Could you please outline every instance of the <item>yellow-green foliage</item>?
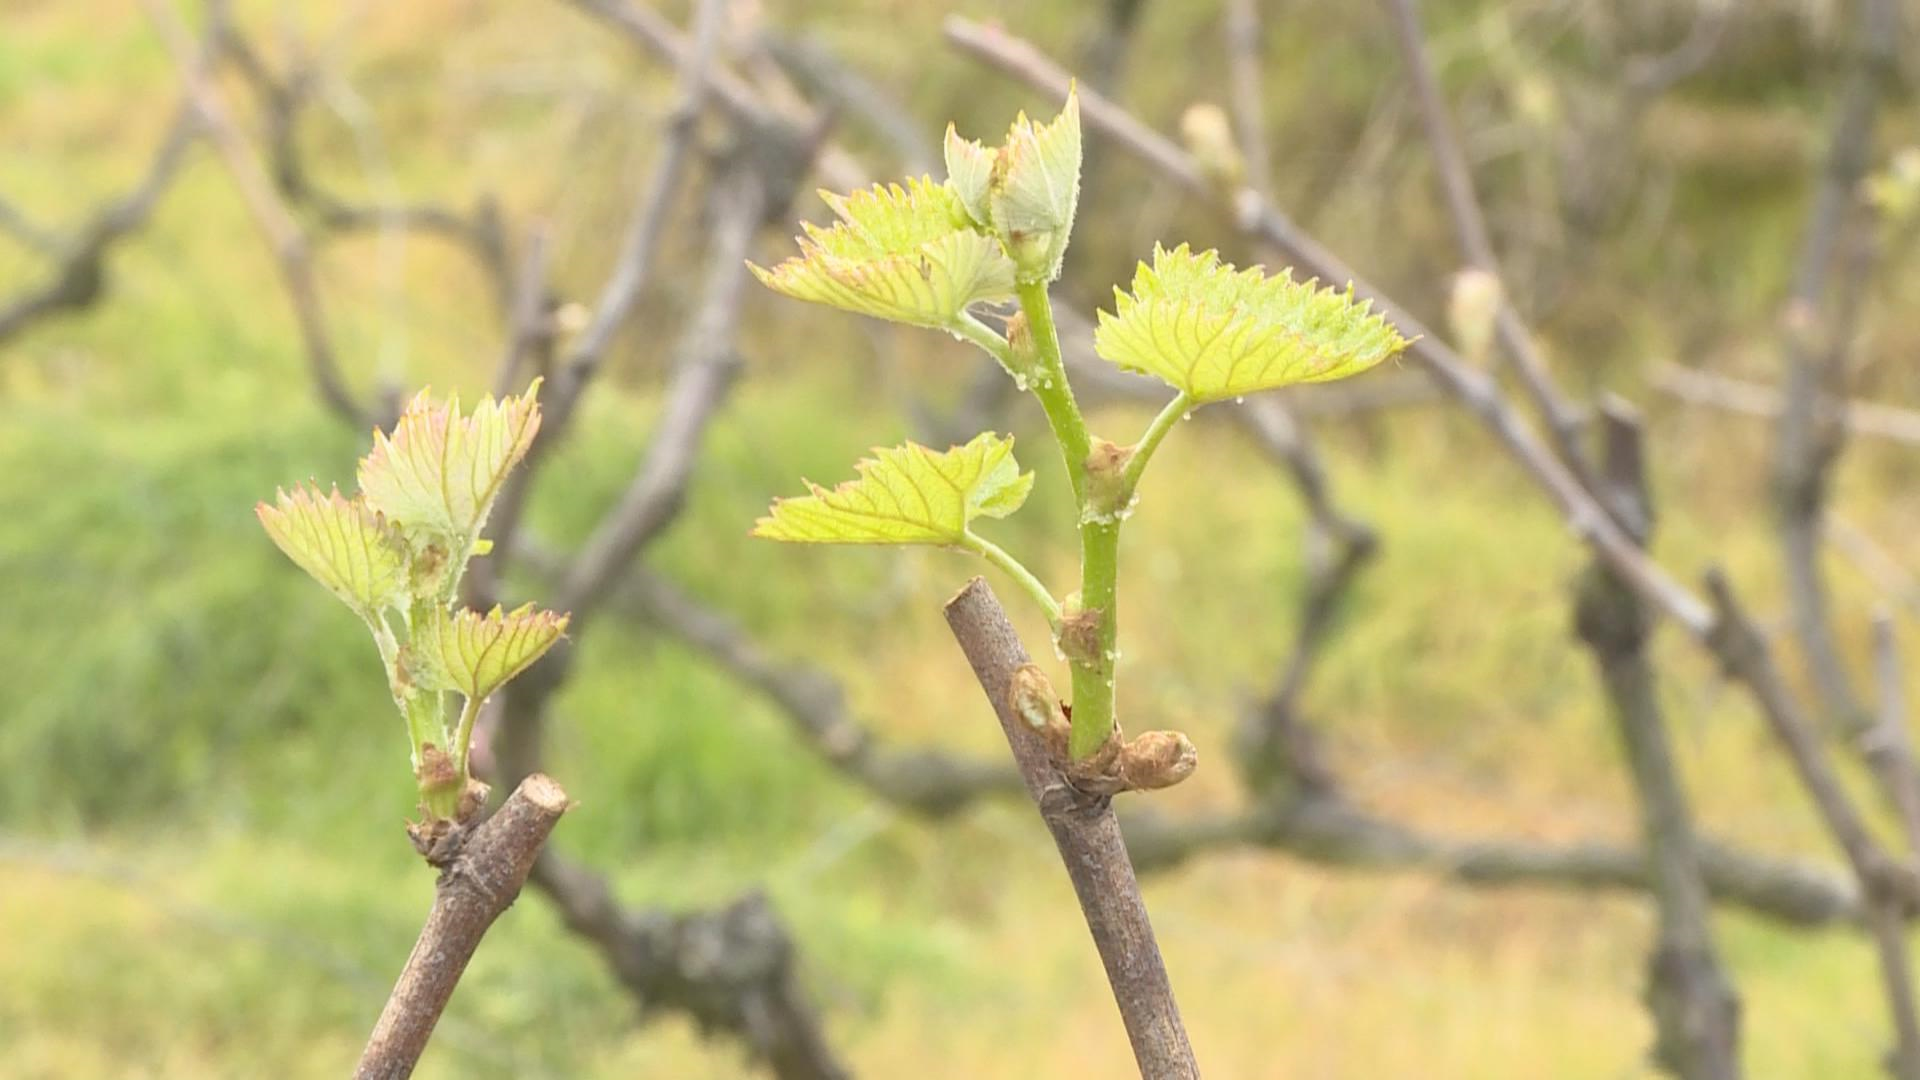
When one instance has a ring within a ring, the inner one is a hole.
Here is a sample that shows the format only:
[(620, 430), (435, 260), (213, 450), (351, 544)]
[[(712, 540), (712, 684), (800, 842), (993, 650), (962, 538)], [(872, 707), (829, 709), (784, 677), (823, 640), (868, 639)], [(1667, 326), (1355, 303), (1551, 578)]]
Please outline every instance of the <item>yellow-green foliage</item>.
[(1102, 357), (1123, 368), (1160, 378), (1197, 403), (1218, 401), (1288, 385), (1333, 380), (1364, 372), (1405, 348), (1407, 343), (1386, 321), (1347, 294), (1293, 281), (1289, 272), (1269, 277), (1258, 266), (1238, 272), (1211, 250), (1195, 254), (1184, 243), (1171, 251), (1156, 246), (1152, 264), (1138, 266), (1130, 293), (1115, 289), (1115, 311), (1100, 311), (1094, 346)]
[(827, 230), (803, 222), (802, 253), (769, 270), (753, 265), (753, 273), (768, 286), (790, 296), (880, 318), (936, 328), (950, 327), (972, 303), (1005, 299), (1013, 294), (1014, 266), (994, 239), (975, 230), (953, 189), (923, 178), (840, 196), (820, 193), (841, 220)]
[(1022, 473), (1012, 455), (1013, 440), (984, 432), (965, 445), (939, 453), (913, 443), (875, 451), (875, 457), (856, 464), (859, 477), (829, 490), (810, 484), (810, 496), (777, 500), (753, 530), (755, 536), (791, 542), (960, 545), (967, 536), (970, 521), (977, 516), (1004, 517), (1018, 509), (1032, 488), (1033, 473)]

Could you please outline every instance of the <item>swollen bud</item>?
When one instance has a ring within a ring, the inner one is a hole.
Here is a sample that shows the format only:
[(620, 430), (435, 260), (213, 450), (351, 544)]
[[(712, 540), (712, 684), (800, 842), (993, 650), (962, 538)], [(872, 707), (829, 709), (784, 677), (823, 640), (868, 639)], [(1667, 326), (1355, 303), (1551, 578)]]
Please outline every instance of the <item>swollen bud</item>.
[(1454, 276), (1447, 312), (1450, 329), (1461, 354), (1476, 363), (1485, 362), (1504, 298), (1501, 283), (1494, 274), (1475, 268), (1467, 268)]
[(1225, 111), (1215, 103), (1204, 102), (1191, 105), (1182, 115), (1180, 129), (1187, 148), (1209, 180), (1221, 189), (1230, 190), (1240, 187), (1245, 180), (1246, 166), (1233, 134), (1231, 122)]
[(1197, 751), (1186, 735), (1175, 731), (1149, 731), (1129, 740), (1122, 748), (1117, 765), (1120, 779), (1126, 790), (1157, 790), (1175, 785), (1192, 775), (1197, 766)]
[[(1009, 370), (1018, 377), (1024, 377), (1032, 381), (1042, 373), (1042, 364), (1029, 322), (1024, 312), (1016, 312), (1005, 321), (1005, 333), (1009, 348)], [(1021, 389), (1027, 389), (1023, 383)]]
[(1123, 447), (1095, 435), (1091, 440), (1091, 448), (1084, 465), (1087, 489), (1086, 516), (1092, 522), (1110, 524), (1118, 521), (1132, 495), (1127, 489), (1126, 470), (1135, 453), (1133, 447)]
[[(1023, 113), (1016, 120), (993, 162), (987, 185), (987, 214), (991, 226), (1015, 265), (1017, 278), (1024, 282), (1049, 281), (1058, 276), (1076, 212), (1082, 156), (1081, 130), (1077, 90), (1071, 88), (1063, 110), (1050, 124), (1036, 124)], [(948, 143), (950, 176), (971, 178), (979, 158), (955, 138)], [(968, 191), (956, 181), (956, 189), (966, 201)]]

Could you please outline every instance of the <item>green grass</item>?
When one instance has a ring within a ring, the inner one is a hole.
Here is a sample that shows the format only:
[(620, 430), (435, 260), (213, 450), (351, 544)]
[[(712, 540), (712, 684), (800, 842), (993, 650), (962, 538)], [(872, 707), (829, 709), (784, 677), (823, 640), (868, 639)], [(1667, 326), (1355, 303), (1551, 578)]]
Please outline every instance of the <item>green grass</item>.
[[(106, 304), (31, 333), (0, 355), (0, 658), (0, 1073), (28, 1077), (338, 1076), (354, 1056), (416, 929), (432, 885), (398, 830), (411, 794), (403, 736), (362, 629), (258, 535), (251, 503), (307, 476), (347, 479), (365, 442), (315, 403), (273, 271), (218, 165), (202, 154), (144, 234), (118, 252)], [(584, 636), (575, 680), (556, 703), (547, 763), (580, 801), (556, 841), (609, 872), (628, 901), (690, 908), (764, 886), (792, 927), (835, 1042), (864, 1076), (1124, 1075), (1126, 1048), (1050, 846), (1023, 806), (986, 806), (938, 826), (904, 819), (831, 771), (769, 705), (669, 637), (608, 618)], [(1588, 660), (1569, 640), (1567, 585), (1584, 560), (1556, 515), (1470, 422), (1441, 409), (1370, 416), (1321, 433), (1341, 498), (1386, 537), (1319, 668), (1306, 703), (1359, 798), (1434, 830), (1567, 839), (1630, 838), (1634, 814)], [(1642, 1075), (1650, 1029), (1638, 1002), (1650, 915), (1635, 898), (1464, 890), (1414, 876), (1333, 874), (1267, 853), (1211, 857), (1147, 888), (1202, 1059), (1217, 1076), (1617, 1077)], [(947, 339), (872, 327), (754, 293), (744, 345), (751, 369), (711, 432), (684, 515), (647, 563), (754, 630), (769, 648), (841, 674), (855, 711), (886, 737), (986, 755), (1005, 753), (939, 617), (939, 602), (978, 567), (958, 554), (823, 550), (748, 542), (745, 531), (771, 495), (843, 477), (861, 451), (909, 435), (910, 402), (955, 399), (980, 360)], [(446, 2), (366, 11), (346, 35), (341, 74), (368, 100), (395, 184), (418, 192), (503, 190), (512, 212), (552, 215), (568, 292), (593, 287), (666, 98), (658, 74), (635, 80), (626, 48), (572, 15)], [(1241, 797), (1227, 755), (1238, 712), (1276, 675), (1307, 566), (1301, 511), (1285, 479), (1223, 424), (1194, 422), (1168, 442), (1124, 543), (1124, 717), (1190, 731), (1204, 762), (1193, 782), (1156, 798), (1177, 809), (1223, 808)], [(1760, 373), (1798, 209), (1796, 183), (1740, 187), (1737, 215), (1718, 213), (1713, 179), (1682, 173), (1673, 208), (1688, 227), (1672, 244), (1625, 233), (1556, 314), (1568, 377), (1651, 400), (1636, 373), (1706, 329), (1736, 363)], [(422, 1071), (425, 1076), (738, 1076), (740, 1052), (668, 1016), (643, 1026), (595, 957), (528, 897), (489, 936)], [(102, 5), (40, 5), (0, 39), (0, 168), (0, 194), (55, 222), (131, 180), (165, 116), (168, 70), (143, 26)], [(420, 240), (399, 257), (369, 239), (322, 252), (322, 288), (355, 386), (382, 376), (474, 393), (487, 384), (500, 330), (461, 256)], [(1719, 926), (1746, 1003), (1750, 1071), (1782, 1078), (1871, 1075), (1885, 1032), (1867, 949), (1846, 933), (1798, 934), (1732, 914)], [(1656, 642), (1681, 760), (1709, 827), (1755, 846), (1832, 861), (1815, 819), (1751, 711), (1676, 632)], [(1764, 513), (1765, 429), (1654, 407), (1662, 558), (1684, 576), (1722, 560), (1770, 616), (1781, 609)], [(582, 541), (643, 455), (693, 273), (673, 273), (650, 296), (534, 502), (533, 526), (556, 546)], [(1275, 33), (1270, 76), (1289, 198), (1360, 140), (1383, 69), (1374, 20), (1327, 0), (1304, 12), (1324, 34)], [(1032, 98), (942, 56), (929, 12), (843, 0), (822, 37), (930, 115), (990, 135)], [(1318, 226), (1360, 265), (1426, 304), (1447, 257), (1424, 174), (1383, 168), (1325, 194)], [(1225, 239), (1222, 224), (1192, 211), (1136, 219), (1154, 188), (1112, 157), (1098, 178), (1069, 288), (1088, 299), (1129, 271), (1143, 234)], [(1152, 58), (1206, 54), (1217, 39), (1205, 5), (1150, 5), (1128, 101), (1166, 128), (1215, 75)], [(1031, 504), (991, 534), (1058, 587), (1072, 574), (1071, 511), (1037, 411), (1011, 419), (1038, 482)], [(1862, 446), (1839, 477), (1846, 512), (1910, 563), (1920, 555), (1910, 456)], [(316, 117), (313, 148), (347, 188), (362, 186), (351, 128)], [(1022, 28), (1061, 48), (1085, 31), (1079, 9), (1048, 4)], [(1874, 601), (1872, 584), (1836, 562), (1838, 600), (1851, 619)], [(0, 293), (38, 272), (33, 255), (0, 244)], [(559, 89), (518, 91), (479, 77), (518, 65)], [(1867, 368), (1888, 398), (1920, 385), (1884, 358)], [(1148, 416), (1101, 410), (1098, 429), (1130, 436)], [(1615, 352), (1586, 361), (1580, 329), (1598, 322)], [(603, 139), (578, 140), (580, 116), (619, 117)], [(339, 18), (313, 7), (290, 18), (320, 36)], [(1879, 332), (1896, 344), (1916, 331), (1890, 315)], [(1483, 75), (1463, 56), (1448, 81)], [(882, 36), (850, 16), (890, 19)]]

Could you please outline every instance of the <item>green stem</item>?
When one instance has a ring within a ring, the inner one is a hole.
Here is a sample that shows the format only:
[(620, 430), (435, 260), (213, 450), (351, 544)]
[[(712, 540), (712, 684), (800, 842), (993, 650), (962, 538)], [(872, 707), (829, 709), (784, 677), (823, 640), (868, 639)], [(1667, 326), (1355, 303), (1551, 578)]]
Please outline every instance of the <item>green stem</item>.
[(1014, 367), (1011, 347), (1005, 338), (970, 313), (962, 312), (952, 327), (954, 333), (977, 346), (994, 358), (1009, 374), (1018, 377)]
[(1085, 465), (1091, 449), (1090, 437), (1066, 377), (1046, 281), (1020, 282), (1016, 287), (1020, 306), (1027, 319), (1040, 363), (1040, 377), (1032, 382), (1030, 388), (1042, 405), (1063, 455), (1077, 503), (1084, 511), (1086, 494)]
[(456, 772), (463, 789), (469, 774), (468, 760), (472, 735), (482, 701), (468, 696), (464, 701), (457, 725), (453, 751), (456, 767)]
[(1040, 401), (1064, 457), (1080, 516), (1082, 559), (1081, 613), (1092, 620), (1089, 634), (1078, 634), (1068, 650), (1072, 684), (1071, 756), (1079, 760), (1103, 746), (1114, 728), (1114, 647), (1117, 633), (1116, 598), (1119, 521), (1116, 515), (1089, 514), (1087, 468), (1093, 444), (1067, 380), (1046, 282), (1024, 282), (1017, 284), (1017, 295), (1034, 341), (1042, 375), (1031, 388)]
[(1124, 471), (1123, 490), (1129, 498), (1144, 473), (1149, 461), (1174, 424), (1190, 414), (1195, 403), (1183, 390), (1173, 398), (1154, 419), (1135, 447)]
[(420, 768), (423, 749), (430, 743), (445, 752), (445, 738), (442, 696), (436, 692), (414, 691), (405, 698), (403, 708), (413, 748), (413, 764), (416, 769)]
[(1083, 514), (1081, 523), (1082, 571), (1081, 610), (1092, 620), (1092, 631), (1070, 657), (1073, 693), (1069, 749), (1076, 761), (1094, 753), (1106, 742), (1114, 728), (1117, 624), (1117, 577), (1120, 522), (1117, 516), (1091, 518)]
[(997, 545), (968, 531), (963, 538), (962, 546), (980, 555), (1010, 576), (1045, 612), (1050, 624), (1058, 624), (1062, 616), (1061, 606), (1042, 582), (1015, 557)]

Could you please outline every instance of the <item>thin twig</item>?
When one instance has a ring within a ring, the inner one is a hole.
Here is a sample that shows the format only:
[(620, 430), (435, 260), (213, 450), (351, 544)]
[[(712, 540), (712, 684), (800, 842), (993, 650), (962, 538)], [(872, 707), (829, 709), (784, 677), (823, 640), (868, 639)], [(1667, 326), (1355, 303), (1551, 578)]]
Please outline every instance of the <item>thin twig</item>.
[(1907, 704), (1896, 628), (1891, 613), (1881, 610), (1873, 618), (1874, 665), (1878, 695), (1877, 723), (1861, 736), (1861, 751), (1893, 804), (1898, 810), (1910, 856), (1920, 857), (1920, 766), (1916, 764), (1907, 716)]
[(704, 0), (697, 9), (693, 45), (681, 57), (678, 98), (650, 176), (640, 188), (613, 270), (601, 290), (589, 321), (560, 361), (544, 409), (543, 427), (518, 470), (506, 481), (493, 512), (489, 535), (494, 544), (488, 574), (496, 580), (511, 563), (519, 526), (531, 488), (552, 448), (566, 436), (579, 402), (617, 331), (623, 326), (651, 274), (656, 253), (684, 179), (697, 121), (713, 81), (714, 59), (724, 4), (715, 0)]
[(1019, 775), (1004, 764), (957, 756), (935, 749), (910, 749), (885, 745), (849, 708), (845, 688), (832, 674), (816, 666), (774, 656), (743, 627), (642, 566), (636, 567), (614, 591), (614, 601), (696, 649), (740, 681), (764, 694), (788, 717), (797, 733), (837, 770), (894, 805), (933, 819), (950, 815), (984, 798), (1022, 791)]
[(1011, 693), (1016, 672), (1031, 662), (1028, 654), (984, 579), (975, 578), (945, 606), (947, 620), (996, 714), (1030, 794), (1054, 838), (1102, 960), (1143, 1078), (1154, 1080), (1197, 1077), (1199, 1073), (1110, 799), (1082, 794), (1069, 784), (1052, 760), (1041, 737), (1015, 713)]
[[(1411, 0), (1386, 0), (1403, 62), (1411, 81), (1461, 254), (1469, 266), (1500, 279), (1501, 270), (1465, 154), (1458, 139)], [(1550, 373), (1535, 336), (1512, 303), (1510, 290), (1503, 286), (1494, 324), (1496, 339), (1542, 418), (1561, 461), (1586, 490), (1595, 491), (1595, 481), (1579, 445), (1579, 414), (1554, 391)]]
[(892, 155), (909, 175), (935, 174), (942, 169), (940, 149), (925, 136), (926, 124), (868, 78), (839, 59), (826, 43), (814, 37), (792, 37), (763, 29), (754, 40), (804, 90), (833, 109), (861, 122), (892, 149)]
[(763, 179), (752, 170), (735, 167), (722, 177), (712, 200), (714, 221), (708, 275), (699, 306), (684, 330), (674, 374), (642, 464), (618, 504), (594, 530), (573, 565), (561, 589), (557, 609), (571, 611), (575, 635), (641, 549), (678, 516), (707, 425), (735, 379), (741, 364), (735, 345), (747, 279), (746, 258), (767, 206)]
[[(1785, 364), (1784, 395), (1774, 459), (1773, 482), (1779, 540), (1795, 632), (1826, 718), (1837, 730), (1856, 733), (1872, 725), (1872, 714), (1853, 685), (1836, 637), (1821, 556), (1822, 521), (1830, 494), (1830, 476), (1844, 446), (1844, 426), (1836, 422), (1834, 405), (1845, 380), (1872, 255), (1868, 223), (1850, 222), (1871, 157), (1875, 119), (1894, 72), (1899, 18), (1897, 0), (1861, 0), (1850, 59), (1820, 177), (1806, 225), (1783, 320)], [(1920, 1071), (1920, 1049), (1915, 1050), (1915, 1069)]]
[[(1765, 384), (1672, 364), (1662, 364), (1652, 372), (1653, 385), (1674, 397), (1691, 404), (1767, 419), (1779, 419), (1784, 409), (1784, 394)], [(1852, 400), (1838, 406), (1835, 418), (1847, 437), (1862, 436), (1878, 438), (1920, 447), (1920, 412), (1872, 402)]]
[(1841, 848), (1860, 883), (1869, 928), (1875, 940), (1897, 1039), (1892, 1067), (1899, 1080), (1920, 1080), (1920, 1020), (1916, 1019), (1904, 922), (1920, 905), (1920, 880), (1911, 861), (1893, 859), (1873, 836), (1838, 777), (1815, 725), (1787, 690), (1765, 643), (1762, 630), (1736, 601), (1723, 574), (1716, 570), (1708, 573), (1708, 589), (1716, 608), (1715, 652), (1727, 670), (1749, 688), (1812, 798), (1826, 827)]
[(1247, 185), (1264, 196), (1269, 194), (1272, 180), (1272, 160), (1266, 130), (1263, 66), (1264, 36), (1258, 0), (1227, 0), (1222, 23), (1230, 86), (1230, 113), (1234, 123), (1236, 142), (1245, 166)]
[[(1231, 812), (1175, 816), (1155, 809), (1135, 808), (1122, 815), (1122, 826), (1139, 873), (1161, 872), (1213, 853), (1250, 849), (1283, 852), (1292, 858), (1336, 868), (1434, 873), (1453, 883), (1475, 888), (1542, 887), (1573, 892), (1650, 891), (1649, 854), (1641, 848), (1602, 842), (1550, 843), (1516, 839), (1441, 835), (1378, 815), (1343, 798), (1304, 796), (1275, 800)], [(1802, 862), (1764, 857), (1702, 838), (1698, 848), (1700, 871), (1715, 903), (1745, 910), (1786, 925), (1811, 927), (1863, 922), (1864, 914), (1858, 883), (1848, 876)]]
[(400, 1080), (411, 1075), (439, 1019), (480, 942), (497, 918), (515, 901), (551, 831), (570, 804), (562, 787), (543, 774), (526, 776), (497, 812), (480, 824), (442, 870), (433, 905), (418, 940), (375, 1027), (354, 1074), (357, 1080)]
[(551, 256), (552, 230), (545, 222), (534, 225), (528, 236), (521, 266), (514, 276), (508, 315), (508, 341), (497, 370), (493, 391), (498, 396), (507, 396), (528, 382), (521, 370), (530, 358), (536, 360), (535, 369), (544, 374), (550, 360), (555, 327), (548, 278), (548, 266)]
[(1261, 790), (1274, 773), (1282, 774), (1306, 794), (1332, 794), (1336, 783), (1317, 736), (1300, 715), (1300, 706), (1313, 666), (1333, 632), (1338, 614), (1363, 569), (1378, 555), (1379, 540), (1374, 528), (1338, 507), (1315, 443), (1278, 396), (1256, 397), (1231, 413), (1258, 445), (1287, 471), (1309, 512), (1309, 565), (1294, 642), (1275, 688), (1248, 714), (1238, 735), (1239, 765)]
[(302, 152), (298, 132), (299, 120), (323, 83), (322, 75), (306, 64), (294, 65), (285, 76), (277, 76), (251, 40), (229, 19), (220, 29), (222, 51), (256, 96), (266, 127), (263, 142), (273, 184), (289, 205), (308, 211), (317, 242), (374, 229), (386, 236), (412, 232), (436, 236), (461, 246), (472, 254), (492, 285), (496, 302), (504, 308), (510, 302), (511, 268), (496, 203), (490, 196), (480, 198), (470, 212), (428, 202), (362, 202), (341, 196), (314, 176)]
[[(362, 427), (378, 419), (354, 397), (342, 376), (326, 322), (307, 239), (233, 121), (220, 90), (192, 60), (186, 30), (170, 0), (143, 0), (144, 6), (180, 72), (188, 100), (215, 147), (255, 225), (267, 243), (294, 312), (314, 383), (324, 403), (343, 419)], [(217, 21), (225, 20), (219, 4), (211, 6), (207, 18)]]
[[(195, 110), (183, 105), (172, 119), (141, 180), (132, 190), (100, 207), (71, 239), (65, 240), (41, 232), (20, 216), (9, 225), (33, 246), (54, 259), (54, 264), (43, 283), (0, 301), (0, 346), (46, 316), (90, 306), (103, 294), (108, 260), (115, 243), (141, 230), (175, 179), (200, 126)], [(193, 64), (203, 68), (208, 60), (204, 47)], [(0, 209), (10, 216), (17, 212), (1, 201)]]

